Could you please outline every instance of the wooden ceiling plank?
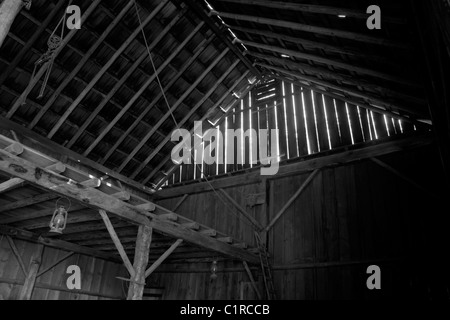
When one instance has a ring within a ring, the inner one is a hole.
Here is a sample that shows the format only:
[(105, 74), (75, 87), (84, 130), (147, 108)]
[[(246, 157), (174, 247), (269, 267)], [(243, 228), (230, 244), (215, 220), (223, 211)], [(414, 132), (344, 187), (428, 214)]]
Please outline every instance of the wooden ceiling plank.
[[(48, 111), (59, 96), (62, 92), (67, 86), (74, 78), (82, 68), (86, 64), (97, 49), (103, 42), (110, 33), (133, 5), (131, 0), (122, 10), (117, 16), (108, 26), (102, 34), (84, 55), (80, 61), (68, 76), (64, 77), (64, 80), (54, 92), (45, 105), (34, 118), (28, 127), (29, 129), (33, 129), (44, 115)], [(49, 138), (51, 138), (52, 134)]]
[(372, 91), (381, 92), (386, 95), (398, 97), (400, 101), (406, 100), (422, 105), (426, 105), (426, 100), (421, 98), (415, 97), (383, 87), (377, 84), (369, 83), (368, 81), (364, 80), (351, 76), (341, 74), (335, 71), (334, 72), (326, 68), (312, 66), (308, 64), (304, 63), (295, 62), (290, 59), (277, 58), (273, 56), (262, 54), (256, 53), (249, 50), (248, 54), (257, 58), (283, 65), (288, 66), (291, 68), (319, 75), (326, 77), (332, 78), (337, 81), (341, 81), (347, 84), (350, 84), (356, 86), (361, 86), (365, 88), (371, 89)]
[[(159, 127), (168, 119), (171, 115), (203, 80), (210, 72), (225, 56), (229, 51), (230, 49), (226, 48), (210, 65), (197, 79), (183, 94), (177, 101), (158, 122), (142, 139), (140, 143), (137, 145), (129, 155), (122, 163), (117, 170), (118, 172), (122, 172), (126, 166), (131, 160), (142, 148)], [(134, 179), (137, 175), (132, 175), (131, 178)]]
[[(29, 84), (27, 87), (10, 109), (5, 117), (10, 120), (22, 105), (26, 100), (27, 97), (36, 84), (37, 84), (45, 72), (45, 64), (36, 74), (34, 78), (31, 79)], [(94, 0), (88, 8), (84, 12), (81, 18), (81, 23), (83, 23), (95, 10), (99, 4), (100, 4), (101, 0)], [(70, 31), (66, 37), (63, 40), (54, 54), (56, 56), (60, 53), (73, 37), (78, 30), (76, 29)]]
[[(219, 86), (231, 73), (237, 66), (241, 62), (238, 58), (222, 75), (210, 89), (203, 97), (194, 107), (190, 109), (189, 113), (177, 124), (179, 128), (183, 127), (185, 124), (205, 102), (216, 90)], [(133, 173), (130, 177), (136, 177), (154, 158), (158, 153), (171, 139), (171, 135), (167, 135), (167, 136), (148, 156), (139, 166)]]
[[(70, 115), (78, 106), (81, 102), (88, 94), (91, 90), (97, 83), (105, 74), (108, 70), (121, 55), (130, 45), (135, 38), (140, 34), (141, 30), (141, 26), (138, 26), (133, 32), (121, 46), (113, 55), (103, 67), (95, 76), (90, 82), (77, 97), (71, 105), (66, 111), (63, 116), (61, 116), (48, 135), (48, 138), (52, 138), (55, 134)], [(163, 8), (169, 0), (162, 0), (159, 4), (142, 23), (142, 28), (148, 25), (153, 19)]]
[(119, 217), (134, 224), (143, 225), (153, 228), (158, 231), (178, 239), (182, 239), (206, 249), (212, 250), (235, 258), (245, 260), (252, 263), (259, 263), (259, 258), (245, 250), (239, 249), (223, 243), (194, 231), (184, 228), (180, 225), (159, 219), (156, 215), (152, 215), (145, 211), (119, 200), (96, 189), (83, 187), (79, 184), (72, 184), (70, 179), (55, 174), (38, 167), (28, 161), (14, 156), (3, 150), (0, 150), (0, 171), (23, 179), (42, 188), (83, 203), (87, 206), (96, 209), (100, 209), (110, 212)]
[(286, 21), (246, 15), (223, 12), (212, 11), (211, 14), (225, 18), (256, 23), (260, 24), (286, 28), (306, 32), (350, 40), (362, 42), (369, 44), (385, 46), (396, 49), (400, 49), (404, 50), (409, 48), (401, 43), (385, 39), (375, 37), (359, 33), (347, 31), (333, 29)]

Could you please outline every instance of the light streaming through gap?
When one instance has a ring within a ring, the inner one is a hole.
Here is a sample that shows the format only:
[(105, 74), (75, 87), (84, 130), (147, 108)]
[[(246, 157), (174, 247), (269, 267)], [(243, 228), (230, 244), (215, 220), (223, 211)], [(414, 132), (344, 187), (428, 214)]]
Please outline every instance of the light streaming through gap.
[(386, 128), (388, 136), (390, 137), (391, 136), (389, 127), (388, 122), (386, 115), (383, 115)]
[(228, 150), (227, 146), (229, 142), (228, 131), (228, 117), (226, 117), (225, 120), (225, 137), (224, 146), (225, 144), (224, 153), (224, 172), (227, 173), (227, 164), (228, 154)]
[(286, 147), (287, 153), (287, 158), (290, 159), (289, 140), (288, 134), (289, 136), (288, 127), (287, 116), (286, 97), (285, 83), (283, 80), (282, 85), (283, 104), (284, 112), (285, 131), (286, 137), (286, 143), (287, 149)]
[(316, 133), (317, 143), (319, 153), (321, 151), (321, 147), (320, 143), (319, 134), (318, 124), (316, 112), (316, 108), (314, 96), (314, 93), (311, 89), (310, 91), (311, 97), (313, 109), (314, 117), (314, 121)]
[[(252, 109), (252, 93), (250, 90), (249, 95), (249, 129), (251, 130), (253, 129), (252, 116), (253, 118)], [(253, 139), (253, 135), (250, 134), (249, 151), (248, 150), (249, 154), (250, 167), (253, 168), (253, 151), (252, 153), (253, 147), (253, 143), (254, 143)]]
[(349, 128), (350, 131), (352, 144), (355, 144), (353, 133), (353, 129), (352, 127), (350, 115), (348, 105), (349, 104), (345, 103), (346, 111), (348, 120)]
[(366, 110), (367, 118), (368, 125), (369, 127), (370, 138), (371, 142), (373, 139), (374, 141), (372, 131), (372, 127), (370, 119), (369, 110)]
[(331, 137), (330, 133), (328, 117), (326, 105), (325, 97), (322, 93), (322, 99), (324, 112), (326, 124), (328, 138), (329, 146), (330, 151), (332, 148)]
[(302, 100), (303, 110), (304, 114), (304, 118), (306, 133), (307, 142), (308, 152), (309, 155), (312, 154), (310, 141), (308, 124), (307, 115), (305, 104), (305, 102), (304, 89), (302, 88), (301, 96)]
[[(277, 161), (279, 162), (281, 161), (280, 150), (280, 141), (278, 120), (278, 112), (277, 101), (274, 101), (275, 125), (276, 133), (277, 151)], [(275, 157), (273, 156), (275, 155), (271, 155), (271, 158)]]
[(357, 106), (358, 116), (361, 128), (363, 139), (364, 143), (365, 142), (367, 141), (367, 137), (366, 139), (365, 134), (361, 115), (361, 111), (359, 106)]
[(294, 86), (295, 85), (291, 84), (291, 91), (292, 103), (294, 119), (295, 132), (296, 142), (297, 157), (300, 157), (299, 142), (298, 130), (297, 117), (297, 110), (294, 91)]
[(335, 111), (337, 122), (338, 129), (340, 141), (342, 142), (341, 126), (340, 123), (339, 116), (337, 108), (336, 100), (334, 98), (333, 100)]
[(374, 118), (373, 113), (371, 110), (370, 113), (372, 120), (374, 131), (375, 135), (375, 139), (378, 140), (378, 135), (376, 127), (376, 124)]
[[(244, 134), (242, 134), (241, 137), (241, 159), (242, 167), (244, 166), (245, 162), (245, 141)], [(241, 103), (241, 120), (240, 127), (243, 132), (244, 129), (244, 102), (242, 98)]]

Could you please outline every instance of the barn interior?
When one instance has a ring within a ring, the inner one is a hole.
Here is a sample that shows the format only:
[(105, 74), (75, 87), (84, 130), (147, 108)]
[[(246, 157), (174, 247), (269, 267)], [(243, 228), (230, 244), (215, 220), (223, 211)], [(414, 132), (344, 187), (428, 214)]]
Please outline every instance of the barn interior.
[[(450, 148), (450, 1), (377, 0), (380, 21), (367, 9), (375, 3), (367, 0), (207, 0), (0, 0), (0, 300), (315, 300), (348, 299), (376, 300), (409, 298), (429, 300), (450, 299), (448, 211)], [(192, 138), (182, 153), (188, 161), (174, 160), (181, 142), (171, 136), (181, 128)], [(376, 265), (381, 272), (381, 288), (370, 288), (368, 268)], [(276, 163), (276, 174), (261, 174)], [(371, 20), (380, 22), (379, 28), (371, 28)]]

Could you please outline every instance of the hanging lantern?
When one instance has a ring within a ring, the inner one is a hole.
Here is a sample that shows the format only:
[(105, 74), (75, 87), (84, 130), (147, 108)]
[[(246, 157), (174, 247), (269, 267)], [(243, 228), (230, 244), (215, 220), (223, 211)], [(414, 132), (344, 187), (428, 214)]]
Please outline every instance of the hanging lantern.
[(49, 225), (50, 229), (50, 232), (55, 233), (62, 234), (62, 231), (65, 230), (67, 221), (68, 211), (69, 210), (66, 210), (64, 206), (62, 206), (58, 207), (58, 201), (60, 200), (59, 198), (56, 204), (56, 207)]
[(210, 267), (211, 272), (210, 279), (213, 280), (217, 279), (218, 275), (217, 277), (217, 273), (218, 267), (217, 262), (218, 261), (214, 260), (211, 265), (211, 269)]

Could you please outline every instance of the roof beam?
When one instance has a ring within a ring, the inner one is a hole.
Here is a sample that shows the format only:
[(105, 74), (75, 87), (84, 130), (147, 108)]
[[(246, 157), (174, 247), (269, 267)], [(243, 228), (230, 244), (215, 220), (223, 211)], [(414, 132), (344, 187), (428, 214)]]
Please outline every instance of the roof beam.
[[(244, 5), (253, 5), (260, 6), (268, 8), (288, 10), (296, 11), (306, 13), (322, 14), (335, 16), (344, 15), (349, 18), (354, 18), (358, 19), (367, 20), (368, 14), (364, 11), (357, 10), (348, 8), (342, 8), (323, 5), (304, 4), (300, 3), (286, 2), (275, 1), (259, 0), (215, 0), (218, 2), (223, 2), (234, 3)], [(400, 24), (404, 24), (406, 20), (391, 17), (387, 16), (383, 16), (383, 20), (387, 22), (395, 23)]]
[(415, 88), (418, 84), (413, 84), (406, 80), (401, 78), (373, 70), (362, 67), (359, 67), (352, 64), (339, 61), (314, 55), (292, 50), (274, 46), (257, 43), (255, 42), (238, 40), (248, 46), (258, 48), (269, 51), (287, 55), (295, 57), (302, 59), (316, 62), (358, 73), (363, 74), (382, 79), (407, 85)]
[[(339, 166), (358, 161), (403, 151), (429, 146), (435, 141), (431, 134), (425, 134), (423, 135), (414, 135), (406, 137), (384, 139), (375, 143), (363, 143), (348, 147), (340, 148), (335, 150), (301, 158), (296, 163), (281, 164), (277, 175), (268, 177), (269, 180), (277, 179), (302, 173), (311, 172), (317, 169), (333, 166)], [(211, 191), (211, 185), (216, 189), (252, 184), (261, 183), (262, 179), (258, 168), (254, 168), (253, 172), (238, 174), (230, 177), (225, 175), (223, 178), (212, 179), (208, 182), (194, 183), (183, 186), (163, 189), (155, 193), (155, 199), (165, 199), (177, 197), (186, 194), (193, 194)]]
[[(141, 141), (133, 150), (121, 165), (119, 166), (118, 171), (122, 172), (126, 166), (131, 160), (142, 148), (156, 131), (173, 113), (192, 92), (200, 83), (211, 71), (225, 56), (229, 51), (227, 47), (210, 65), (197, 79), (183, 94), (177, 101), (168, 111), (148, 133), (143, 137)], [(133, 179), (136, 177), (137, 173), (135, 173), (130, 177)]]
[(279, 27), (287, 28), (299, 31), (306, 32), (350, 40), (357, 41), (369, 44), (391, 47), (392, 48), (405, 50), (408, 47), (403, 44), (396, 42), (359, 33), (347, 31), (333, 29), (286, 21), (246, 15), (223, 12), (212, 11), (210, 15), (220, 16), (221, 18), (225, 18), (256, 23), (264, 25), (269, 25)]
[(294, 69), (299, 70), (317, 75), (324, 76), (348, 84), (359, 87), (363, 87), (368, 88), (374, 91), (378, 91), (384, 95), (393, 96), (398, 98), (401, 100), (408, 100), (417, 104), (424, 105), (424, 107), (427, 103), (426, 100), (411, 96), (398, 92), (392, 90), (364, 80), (350, 76), (341, 74), (337, 72), (334, 72), (326, 68), (313, 66), (309, 64), (303, 63), (295, 62), (290, 59), (277, 58), (273, 56), (269, 55), (261, 54), (254, 52), (249, 51), (248, 54), (257, 58), (287, 66)]
[(329, 82), (318, 79), (314, 77), (306, 76), (300, 73), (287, 70), (287, 69), (277, 67), (266, 64), (260, 63), (256, 64), (265, 68), (282, 73), (289, 75), (310, 83), (314, 83), (321, 86), (347, 94), (366, 100), (375, 105), (383, 106), (388, 110), (394, 109), (396, 110), (400, 110), (409, 114), (411, 113), (417, 116), (425, 116), (427, 113), (425, 108), (423, 113), (419, 112), (413, 108), (403, 106), (396, 103), (388, 103), (385, 101), (366, 93), (343, 87), (344, 86), (335, 85)]
[(66, 177), (58, 175), (44, 169), (38, 167), (30, 162), (12, 155), (3, 150), (0, 150), (0, 171), (10, 175), (18, 177), (42, 188), (56, 193), (56, 196), (61, 195), (82, 203), (89, 207), (96, 209), (101, 209), (112, 213), (121, 218), (134, 224), (147, 226), (177, 239), (181, 239), (207, 249), (211, 250), (239, 259), (245, 260), (252, 263), (258, 263), (259, 259), (254, 255), (245, 250), (239, 249), (202, 234), (185, 228), (175, 223), (166, 221), (157, 217), (157, 216), (130, 204), (126, 203), (96, 189), (83, 186)]
[(88, 94), (91, 90), (104, 75), (108, 70), (120, 56), (130, 45), (134, 40), (140, 33), (142, 28), (146, 27), (153, 19), (163, 8), (169, 0), (162, 0), (159, 4), (142, 23), (143, 24), (136, 28), (133, 32), (103, 67), (95, 76), (88, 85), (78, 96), (64, 114), (58, 121), (51, 131), (48, 136), (50, 139), (54, 135), (61, 126), (70, 115), (78, 106), (81, 102)]

